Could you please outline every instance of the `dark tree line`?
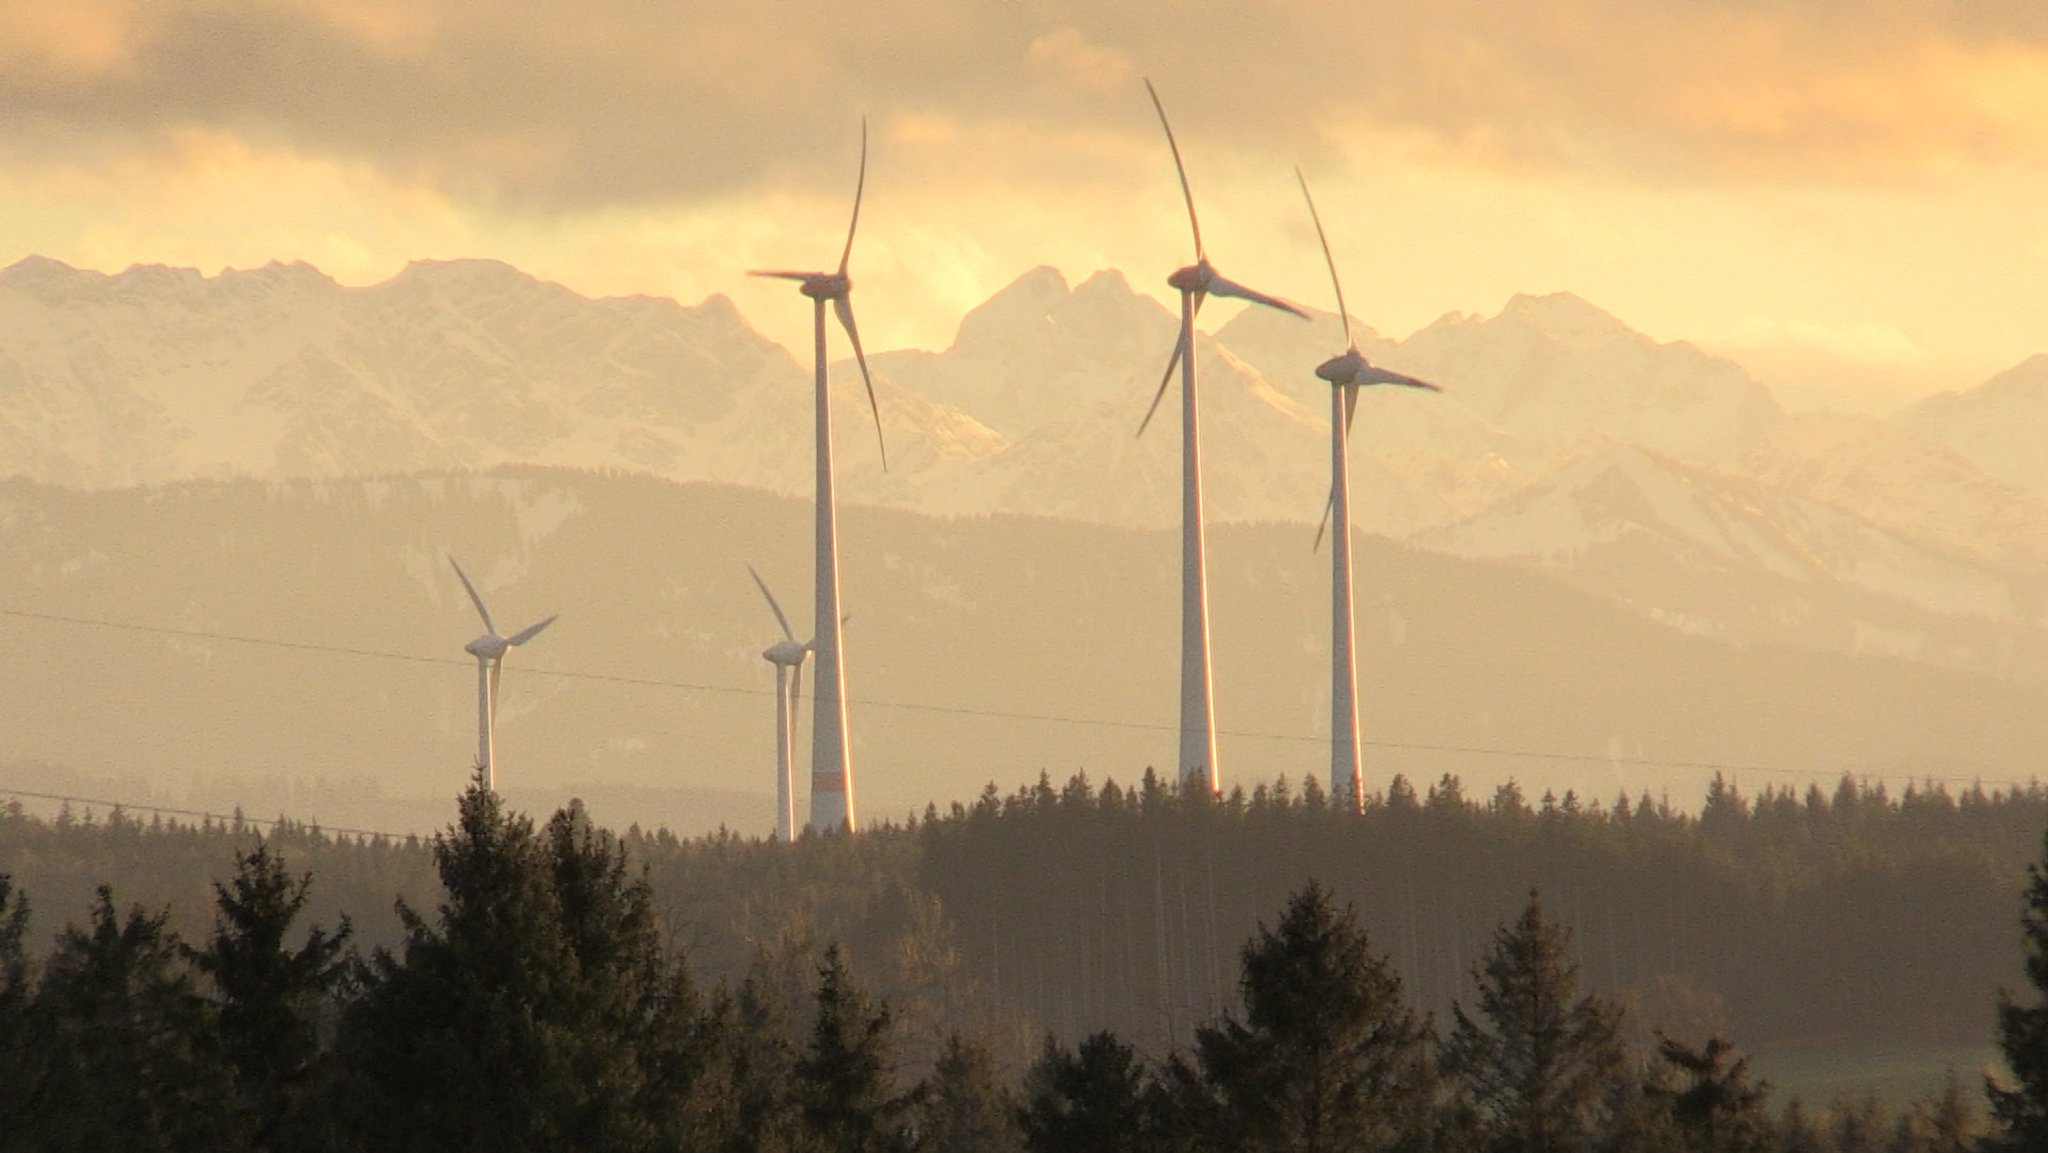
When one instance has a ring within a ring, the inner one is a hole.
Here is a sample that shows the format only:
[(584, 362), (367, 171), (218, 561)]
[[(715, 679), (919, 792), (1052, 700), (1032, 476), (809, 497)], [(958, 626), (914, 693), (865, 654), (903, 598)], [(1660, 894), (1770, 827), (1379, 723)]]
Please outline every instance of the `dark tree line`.
[[(1506, 1153), (1666, 1149), (1689, 1153), (1938, 1153), (2048, 1149), (2048, 859), (2031, 867), (2021, 946), (2029, 993), (2000, 998), (1998, 1031), (2013, 1077), (1989, 1086), (1993, 1130), (1986, 1136), (1964, 1085), (1895, 1115), (1870, 1102), (1779, 1106), (1725, 1033), (1703, 1030), (1632, 1041), (1630, 1009), (1586, 979), (1585, 949), (1545, 891), (1524, 890), (1469, 955), (1466, 985), (1441, 1015), (1414, 995), (1396, 947), (1368, 935), (1359, 906), (1315, 879), (1285, 890), (1220, 957), (1153, 958), (1170, 981), (1209, 961), (1231, 973), (1230, 993), (1210, 1010), (1161, 1013), (1186, 1038), (1155, 1045), (1097, 1016), (1091, 1027), (1048, 1033), (1018, 1067), (999, 1058), (1011, 1020), (925, 988), (920, 997), (877, 996), (827, 922), (792, 926), (784, 905), (736, 972), (709, 975), (685, 946), (694, 922), (663, 914), (651, 865), (689, 853), (726, 876), (779, 867), (793, 892), (814, 889), (820, 859), (838, 880), (810, 897), (825, 902), (865, 888), (853, 939), (881, 941), (897, 953), (864, 972), (961, 979), (943, 911), (876, 860), (980, 865), (956, 839), (982, 831), (998, 864), (1009, 828), (1065, 818), (1080, 826), (1062, 845), (1126, 835), (1144, 852), (1148, 821), (1193, 828), (1229, 845), (1232, 822), (1259, 823), (1277, 854), (1314, 853), (1314, 840), (1388, 830), (1393, 800), (1358, 818), (1290, 798), (1182, 799), (1150, 782), (1132, 798), (1075, 782), (869, 838), (819, 837), (792, 847), (610, 835), (573, 805), (538, 826), (478, 786), (462, 795), (455, 824), (430, 846), (438, 893), (400, 898), (394, 939), (366, 945), (346, 918), (318, 924), (313, 874), (293, 871), (278, 840), (243, 847), (213, 891), (211, 926), (187, 939), (162, 908), (121, 904), (105, 884), (47, 952), (31, 950), (29, 897), (0, 872), (0, 1150), (518, 1149), (1048, 1153), (1053, 1150), (1261, 1151), (1382, 1150)], [(1617, 825), (1678, 841), (1691, 822), (1659, 810), (1447, 805), (1448, 782), (1415, 808), (1429, 820), (1526, 824), (1532, 837), (1594, 836)], [(1167, 856), (1151, 868), (1153, 925), (1168, 922)], [(1116, 979), (1115, 967), (1085, 962), (1053, 977), (1072, 985)], [(1866, 844), (1906, 810), (1890, 803), (1861, 832)], [(1048, 889), (1089, 876), (1082, 871), (1037, 878)]]
[[(1755, 1046), (1980, 1043), (1993, 1026), (1993, 990), (2023, 977), (2009, 947), (2011, 909), (2048, 813), (2048, 792), (1910, 787), (1897, 793), (1845, 779), (1833, 788), (1772, 789), (1750, 798), (1717, 781), (1696, 815), (1653, 798), (1526, 797), (1510, 784), (1476, 799), (1452, 776), (1420, 791), (1397, 779), (1358, 816), (1332, 811), (1313, 783), (1187, 798), (1155, 779), (1128, 787), (1076, 777), (1058, 787), (1048, 780), (852, 838), (807, 838), (790, 847), (725, 833), (685, 840), (661, 831), (626, 830), (619, 839), (648, 873), (655, 921), (708, 982), (740, 980), (766, 949), (787, 998), (805, 993), (802, 958), (842, 941), (865, 983), (893, 1004), (906, 1053), (921, 1066), (937, 1058), (950, 1022), (981, 1033), (1007, 1071), (1030, 1059), (1045, 1028), (1069, 1040), (1106, 1027), (1152, 1054), (1184, 1042), (1234, 996), (1233, 949), (1308, 876), (1357, 909), (1397, 964), (1417, 1009), (1446, 1021), (1497, 921), (1513, 918), (1531, 884), (1576, 932), (1586, 985), (1629, 1007), (1633, 1041), (1647, 1049), (1653, 1027), (1742, 1037)], [(194, 940), (209, 931), (209, 885), (257, 834), (320, 879), (305, 914), (326, 925), (350, 918), (359, 946), (399, 949), (407, 936), (391, 896), (428, 909), (440, 893), (429, 844), (332, 836), (299, 824), (184, 825), (111, 813), (38, 822), (0, 808), (0, 869), (34, 892), (42, 910), (84, 911), (102, 881)]]

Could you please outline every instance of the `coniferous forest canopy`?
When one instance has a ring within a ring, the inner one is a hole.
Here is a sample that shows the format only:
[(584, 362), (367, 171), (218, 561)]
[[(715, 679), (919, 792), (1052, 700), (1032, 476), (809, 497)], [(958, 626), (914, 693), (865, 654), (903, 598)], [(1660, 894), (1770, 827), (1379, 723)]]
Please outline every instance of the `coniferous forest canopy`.
[[(306, 826), (139, 821), (123, 813), (0, 816), (0, 1149), (110, 1148), (1071, 1149), (1957, 1149), (2048, 1132), (2048, 881), (2039, 874), (2048, 792), (1839, 787), (1745, 797), (1717, 780), (1696, 817), (1647, 798), (1467, 797), (1454, 777), (1419, 790), (1399, 778), (1359, 816), (1329, 807), (1315, 782), (1186, 796), (1148, 775), (1134, 784), (1048, 781), (854, 836), (806, 836), (796, 843), (597, 829), (576, 804), (537, 823), (472, 787), (448, 830), (429, 843), (335, 837)], [(1748, 1068), (1758, 1047), (1884, 1040), (1979, 1043), (1997, 1036), (2015, 1080), (1989, 1092), (1974, 1069), (1922, 1102), (1788, 1101)]]

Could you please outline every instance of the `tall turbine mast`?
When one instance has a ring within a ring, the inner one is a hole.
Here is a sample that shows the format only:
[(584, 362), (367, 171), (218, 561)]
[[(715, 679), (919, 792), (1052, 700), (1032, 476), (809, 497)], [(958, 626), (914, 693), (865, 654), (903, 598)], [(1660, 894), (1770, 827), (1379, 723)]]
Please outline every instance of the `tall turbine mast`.
[(784, 639), (764, 650), (762, 656), (776, 667), (777, 789), (777, 836), (785, 843), (792, 841), (796, 832), (793, 781), (793, 752), (797, 703), (801, 697), (802, 664), (816, 645), (796, 641), (787, 616), (758, 572), (748, 565), (748, 571), (766, 600), (783, 632)]
[(509, 648), (522, 645), (537, 635), (558, 618), (552, 615), (508, 637), (498, 635), (484, 601), (452, 555), (450, 561), (483, 622), (485, 633), (465, 645), (465, 650), (477, 658), (479, 698), (479, 748), (477, 761), (486, 788), (495, 791), (495, 725), (499, 679), (503, 659)]
[(816, 576), (814, 649), (817, 661), (812, 750), (811, 825), (821, 831), (857, 828), (848, 726), (838, 572), (836, 501), (832, 464), (831, 427), (827, 387), (826, 306), (828, 302), (852, 344), (874, 416), (885, 471), (886, 453), (873, 387), (850, 302), (851, 281), (847, 271), (864, 189), (867, 134), (863, 117), (859, 175), (847, 240), (835, 272), (752, 270), (747, 274), (799, 281), (801, 293), (814, 301), (814, 350), (816, 410)]
[(1295, 305), (1231, 281), (1218, 274), (1206, 256), (1185, 167), (1161, 101), (1148, 78), (1145, 83), (1172, 152), (1193, 235), (1196, 263), (1175, 271), (1167, 281), (1180, 295), (1180, 330), (1166, 370), (1138, 432), (1141, 436), (1159, 407), (1178, 363), (1183, 387), (1183, 476), (1182, 525), (1183, 563), (1180, 728), (1177, 774), (1184, 787), (1197, 782), (1213, 793), (1220, 787), (1212, 709), (1213, 693), (1206, 583), (1206, 560), (1200, 470), (1193, 320), (1209, 295), (1242, 299), (1307, 318), (1307, 314)]
[(1346, 337), (1347, 351), (1318, 365), (1315, 375), (1332, 385), (1331, 428), (1332, 487), (1325, 517), (1334, 517), (1332, 600), (1332, 647), (1331, 796), (1333, 805), (1355, 812), (1361, 810), (1363, 798), (1360, 728), (1357, 695), (1347, 440), (1361, 386), (1394, 385), (1440, 392), (1436, 385), (1371, 365), (1357, 348), (1327, 238), (1305, 180), (1297, 168), (1296, 172), (1329, 268)]

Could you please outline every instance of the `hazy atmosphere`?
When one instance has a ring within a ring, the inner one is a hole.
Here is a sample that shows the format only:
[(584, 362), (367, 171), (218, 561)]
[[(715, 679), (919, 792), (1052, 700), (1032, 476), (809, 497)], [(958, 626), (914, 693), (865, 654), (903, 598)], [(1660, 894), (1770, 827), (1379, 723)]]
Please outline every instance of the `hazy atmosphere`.
[[(1561, 1108), (1598, 1147), (1687, 1153), (2008, 1153), (2048, 1139), (2048, 11), (2015, 4), (1375, 1), (1367, 5), (459, 4), (450, 0), (0, 1), (0, 1150), (11, 1104), (112, 1083), (86, 999), (91, 949), (156, 940), (196, 1052), (231, 1053), (152, 1118), (218, 1116), (224, 1128), (164, 1145), (77, 1108), (21, 1148), (564, 1147), (554, 1116), (509, 1121), (515, 1099), (631, 1121), (592, 1149), (1072, 1153), (1073, 1083), (1106, 1077), (1125, 1093), (1108, 1150), (1593, 1148), (1508, 1136), (1515, 1107), (1488, 1098), (1488, 1032), (1514, 978), (1585, 1014), (1579, 1103)], [(1296, 1023), (1381, 1012), (1385, 1083), (1335, 1144), (1272, 1135), (1271, 1086), (1324, 1083), (1296, 1066), (1263, 997), (1293, 987), (1290, 964), (1326, 987)], [(238, 1050), (227, 925), (244, 898), (343, 934), (290, 938), (316, 973), (275, 1031), (293, 1054)], [(496, 1100), (391, 1056), (461, 1050), (477, 1005), (549, 1032), (563, 1095), (510, 1095), (469, 1115), (435, 1102)], [(874, 1124), (894, 1135), (849, 1145), (826, 1034), (882, 1002)], [(1350, 750), (1342, 667), (1354, 653), (1361, 786), (1340, 767)]]

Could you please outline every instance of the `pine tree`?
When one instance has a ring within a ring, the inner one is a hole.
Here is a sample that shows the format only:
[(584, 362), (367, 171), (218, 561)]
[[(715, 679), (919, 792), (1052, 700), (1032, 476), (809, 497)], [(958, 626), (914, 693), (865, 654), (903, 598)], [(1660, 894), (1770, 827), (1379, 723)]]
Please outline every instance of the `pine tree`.
[(194, 967), (211, 980), (219, 999), (219, 1028), (230, 1064), (234, 1067), (240, 1111), (258, 1149), (301, 1145), (300, 1129), (310, 1122), (321, 1057), (320, 1023), (348, 972), (342, 953), (351, 932), (346, 918), (333, 934), (315, 926), (296, 950), (284, 942), (307, 901), (311, 875), (292, 878), (265, 844), (237, 856), (236, 872), (228, 884), (216, 884), (216, 921), (207, 949), (186, 951)]
[(808, 1049), (797, 1065), (802, 1115), (812, 1139), (831, 1153), (886, 1153), (907, 1148), (908, 1099), (896, 1091), (889, 1047), (891, 1019), (887, 1005), (874, 1006), (851, 981), (838, 945), (827, 948), (816, 993), (816, 1015)]
[(1042, 1055), (1027, 1074), (1025, 1102), (1018, 1116), (1031, 1153), (1128, 1153), (1153, 1147), (1148, 1120), (1150, 1081), (1134, 1050), (1106, 1031), (1088, 1036), (1073, 1053), (1049, 1036)]
[(1499, 1153), (1562, 1153), (1582, 1147), (1593, 1131), (1598, 1109), (1624, 1058), (1616, 1010), (1597, 996), (1578, 996), (1577, 965), (1569, 954), (1569, 932), (1546, 919), (1535, 892), (1513, 926), (1501, 925), (1475, 974), (1480, 989), (1476, 1019), (1454, 1002), (1454, 1027), (1445, 1047), (1445, 1065), (1469, 1103), (1488, 1148)]
[(2035, 991), (2034, 1004), (2020, 1004), (2006, 990), (2000, 992), (1997, 1029), (1999, 1045), (2016, 1082), (2009, 1085), (1992, 1082), (1986, 1086), (2004, 1146), (2015, 1151), (2048, 1149), (2048, 836), (2044, 836), (2044, 861), (2031, 864), (2021, 920), (2025, 975)]
[(1422, 1133), (1434, 1095), (1433, 1078), (1425, 1054), (1426, 1028), (1403, 1002), (1401, 982), (1385, 957), (1375, 955), (1351, 908), (1337, 909), (1323, 887), (1313, 881), (1294, 895), (1276, 929), (1261, 927), (1242, 955), (1243, 1021), (1230, 1017), (1197, 1031), (1196, 1057), (1205, 1094), (1196, 1110), (1207, 1115), (1202, 1127), (1218, 1146), (1235, 1150), (1303, 1153), (1356, 1148), (1386, 1148)]
[(988, 1052), (955, 1032), (950, 1035), (938, 1060), (918, 1094), (916, 1137), (917, 1153), (1023, 1153), (1023, 1138), (1016, 1119), (1016, 1107), (998, 1081)]

